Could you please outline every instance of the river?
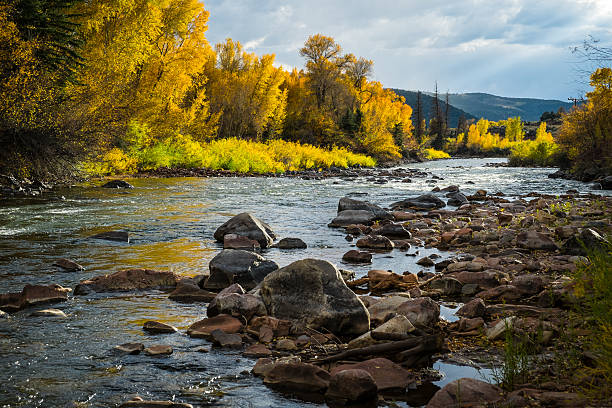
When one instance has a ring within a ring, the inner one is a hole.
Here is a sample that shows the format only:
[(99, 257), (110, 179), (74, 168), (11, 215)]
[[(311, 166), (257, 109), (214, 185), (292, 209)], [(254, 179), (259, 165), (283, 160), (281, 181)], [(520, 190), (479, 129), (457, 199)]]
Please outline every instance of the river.
[[(485, 163), (502, 162), (506, 159), (454, 159), (409, 165), (443, 178), (434, 183), (431, 177), (413, 179), (411, 183), (394, 180), (382, 185), (363, 179), (343, 179), (305, 180), (293, 178), (144, 178), (127, 180), (136, 187), (130, 190), (101, 189), (91, 184), (57, 189), (40, 197), (17, 198), (0, 201), (0, 292), (20, 291), (25, 284), (58, 284), (73, 288), (80, 280), (130, 267), (171, 270), (181, 275), (193, 276), (206, 272), (209, 261), (222, 247), (212, 239), (214, 230), (231, 216), (247, 211), (268, 222), (279, 237), (299, 237), (309, 245), (303, 250), (268, 249), (264, 255), (283, 266), (302, 258), (322, 258), (363, 276), (369, 269), (419, 272), (416, 258), (398, 251), (388, 254), (375, 254), (371, 266), (342, 265), (341, 256), (355, 244), (346, 241), (342, 230), (329, 229), (326, 224), (335, 216), (338, 200), (347, 194), (385, 206), (395, 201), (430, 191), (435, 186), (459, 185), (464, 193), (471, 194), (479, 189), (503, 193), (510, 197), (531, 192), (561, 194), (570, 189), (591, 193), (589, 184), (545, 177), (555, 169), (487, 167)], [(270, 390), (248, 373), (255, 362), (235, 352), (213, 348), (205, 353), (197, 350), (210, 344), (203, 339), (191, 339), (184, 334), (184, 328), (207, 315), (203, 304), (186, 305), (169, 301), (164, 293), (70, 297), (68, 302), (53, 305), (68, 315), (66, 319), (28, 317), (32, 310), (24, 310), (0, 321), (0, 407), (111, 407), (137, 394), (146, 399), (174, 399), (200, 406), (264, 407), (317, 406), (286, 397)], [(117, 356), (110, 351), (115, 345), (131, 341), (170, 344), (176, 351), (169, 357)], [(490, 372), (436, 363), (444, 378), (435, 384), (439, 386), (461, 376), (491, 376)], [(182, 330), (173, 335), (153, 336), (142, 331), (143, 322), (151, 319), (171, 324)], [(95, 233), (117, 229), (130, 231), (130, 244), (87, 239)], [(51, 265), (58, 258), (74, 259), (87, 269), (81, 272), (64, 272)], [(443, 317), (452, 321), (454, 307), (443, 308)], [(438, 251), (419, 248), (419, 257)]]

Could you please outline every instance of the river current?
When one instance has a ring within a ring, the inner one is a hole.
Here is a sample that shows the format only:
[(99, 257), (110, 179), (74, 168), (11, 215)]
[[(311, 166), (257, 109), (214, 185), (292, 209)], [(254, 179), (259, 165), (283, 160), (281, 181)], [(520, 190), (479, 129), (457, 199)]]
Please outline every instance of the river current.
[[(593, 193), (588, 184), (545, 177), (555, 169), (488, 167), (486, 163), (501, 162), (506, 159), (452, 159), (411, 165), (407, 167), (428, 171), (444, 180), (434, 182), (431, 177), (413, 179), (410, 184), (392, 180), (382, 185), (360, 178), (352, 180), (337, 178), (310, 180), (291, 178), (147, 178), (128, 180), (136, 188), (128, 190), (103, 189), (93, 185), (57, 189), (40, 197), (18, 198), (0, 201), (0, 293), (20, 291), (25, 284), (57, 284), (73, 288), (80, 280), (130, 267), (171, 270), (180, 275), (192, 276), (206, 273), (209, 261), (223, 248), (212, 238), (214, 230), (230, 217), (242, 212), (250, 212), (267, 222), (279, 237), (299, 237), (309, 245), (303, 250), (266, 250), (264, 256), (284, 266), (298, 259), (322, 258), (362, 276), (370, 269), (417, 272), (422, 269), (414, 261), (437, 250), (419, 249), (419, 258), (397, 251), (386, 254), (375, 254), (371, 266), (342, 265), (341, 256), (355, 245), (345, 241), (343, 231), (326, 227), (337, 211), (338, 200), (346, 194), (384, 206), (402, 199), (454, 184), (468, 195), (479, 189), (503, 193), (510, 197), (531, 192), (561, 194), (570, 189)], [(69, 315), (64, 319), (29, 317), (32, 309), (21, 311), (0, 322), (0, 407), (109, 407), (139, 395), (145, 399), (183, 401), (198, 406), (263, 407), (318, 406), (287, 397), (270, 390), (248, 372), (256, 360), (243, 357), (239, 352), (213, 348), (204, 339), (191, 339), (183, 333), (190, 324), (206, 316), (206, 305), (175, 303), (161, 293), (120, 294), (72, 297), (66, 302), (52, 305)], [(128, 342), (171, 345), (175, 352), (168, 357), (118, 356), (111, 352), (113, 346)], [(439, 363), (434, 365), (444, 377), (433, 385), (434, 389), (462, 376), (490, 377), (490, 371)], [(142, 331), (142, 323), (148, 320), (165, 322), (180, 328), (174, 335), (150, 335)], [(90, 235), (109, 230), (124, 230), (130, 233), (130, 244), (88, 239)], [(80, 272), (64, 272), (51, 265), (58, 257), (75, 260), (87, 269)], [(443, 318), (454, 320), (452, 306), (442, 309)], [(400, 406), (421, 405), (411, 401), (401, 402)]]

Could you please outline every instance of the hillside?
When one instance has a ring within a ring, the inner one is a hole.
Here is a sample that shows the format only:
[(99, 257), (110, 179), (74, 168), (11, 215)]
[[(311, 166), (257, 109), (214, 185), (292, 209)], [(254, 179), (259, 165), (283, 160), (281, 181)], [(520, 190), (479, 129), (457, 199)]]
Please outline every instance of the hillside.
[[(449, 127), (456, 127), (461, 114), (467, 119), (478, 119), (475, 116), (453, 105), (452, 100), (449, 109)], [(412, 107), (413, 111), (412, 119), (414, 123), (416, 117), (417, 93), (418, 92), (399, 89), (391, 89), (397, 94), (404, 97), (406, 101), (406, 103)], [(422, 92), (421, 97), (423, 112), (423, 116), (428, 123), (432, 116), (433, 108), (433, 103), (434, 97)], [(440, 105), (443, 112), (445, 111), (445, 103), (444, 101), (445, 95), (441, 94), (440, 97)]]
[(530, 98), (516, 98), (504, 97), (483, 93), (465, 93), (463, 94), (449, 94), (449, 100), (451, 105), (470, 113), (478, 118), (482, 117), (487, 119), (496, 121), (513, 117), (519, 116), (525, 121), (538, 121), (542, 113), (550, 111), (556, 112), (561, 106), (568, 111), (573, 104), (557, 100), (549, 100)]

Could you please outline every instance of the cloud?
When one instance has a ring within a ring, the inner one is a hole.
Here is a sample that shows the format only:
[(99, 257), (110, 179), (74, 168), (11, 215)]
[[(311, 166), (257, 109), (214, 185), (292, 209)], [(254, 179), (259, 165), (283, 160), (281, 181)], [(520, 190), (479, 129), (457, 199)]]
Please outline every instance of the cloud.
[(612, 0), (541, 0), (537, 2), (524, 0), (430, 0), (426, 2), (415, 0), (379, 0), (375, 2), (363, 0), (312, 0), (307, 2), (282, 0), (210, 0), (204, 6), (211, 12), (207, 37), (213, 44), (229, 37), (240, 41), (251, 51), (259, 54), (274, 53), (283, 66), (302, 67), (304, 62), (296, 52), (310, 35), (320, 33), (334, 37), (345, 51), (374, 60), (375, 78), (390, 87), (431, 90), (436, 80), (442, 90), (488, 92), (511, 96), (524, 96), (565, 99), (576, 90), (569, 46), (580, 44), (589, 34), (612, 46)]

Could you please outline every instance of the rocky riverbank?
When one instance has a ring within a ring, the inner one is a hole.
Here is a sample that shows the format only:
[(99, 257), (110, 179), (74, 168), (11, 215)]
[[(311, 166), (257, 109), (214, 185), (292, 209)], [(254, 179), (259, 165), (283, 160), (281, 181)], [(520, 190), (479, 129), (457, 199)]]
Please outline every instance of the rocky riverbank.
[[(347, 252), (344, 261), (368, 263), (372, 253), (384, 252), (393, 257), (413, 256), (423, 268), (417, 275), (406, 271), (373, 270), (355, 279), (351, 274), (324, 260), (302, 259), (282, 268), (266, 256), (265, 248), (276, 245), (290, 251), (308, 244), (292, 236), (279, 240), (270, 225), (248, 213), (237, 215), (218, 228), (213, 237), (225, 247), (209, 264), (210, 274), (186, 279), (170, 272), (141, 269), (126, 270), (85, 280), (74, 288), (74, 296), (88, 296), (127, 291), (165, 290), (174, 302), (207, 302), (207, 317), (193, 322), (184, 333), (195, 339), (203, 338), (215, 347), (237, 350), (254, 359), (253, 374), (261, 377), (267, 386), (308, 400), (327, 401), (330, 406), (359, 403), (371, 406), (400, 398), (413, 405), (446, 406), (454, 404), (512, 403), (516, 406), (588, 405), (572, 381), (546, 381), (556, 374), (551, 360), (573, 304), (571, 272), (587, 261), (580, 240), (592, 248), (606, 243), (603, 237), (610, 233), (610, 198), (570, 191), (560, 197), (531, 193), (513, 201), (481, 190), (467, 197), (455, 185), (382, 206), (346, 197), (339, 200), (337, 216), (329, 224), (346, 232)], [(537, 368), (550, 371), (535, 373), (538, 382), (513, 385), (513, 392), (473, 379), (456, 380), (438, 391), (422, 389), (436, 374), (429, 368), (432, 361), (480, 361), (480, 365), (504, 365), (501, 349), (514, 335), (532, 339), (543, 359)], [(59, 286), (26, 287), (22, 292), (0, 296), (0, 308), (10, 312), (68, 298), (68, 290)], [(115, 352), (165, 357), (174, 351), (162, 338), (176, 332), (176, 328), (149, 320), (141, 327), (149, 333), (159, 333), (159, 344), (118, 344)], [(440, 306), (461, 303), (455, 323), (440, 319)], [(449, 256), (419, 256), (419, 250), (436, 247)], [(124, 406), (145, 406), (149, 402), (133, 399)], [(63, 260), (61, 264), (72, 268), (76, 266)], [(58, 316), (48, 310), (44, 316)]]

